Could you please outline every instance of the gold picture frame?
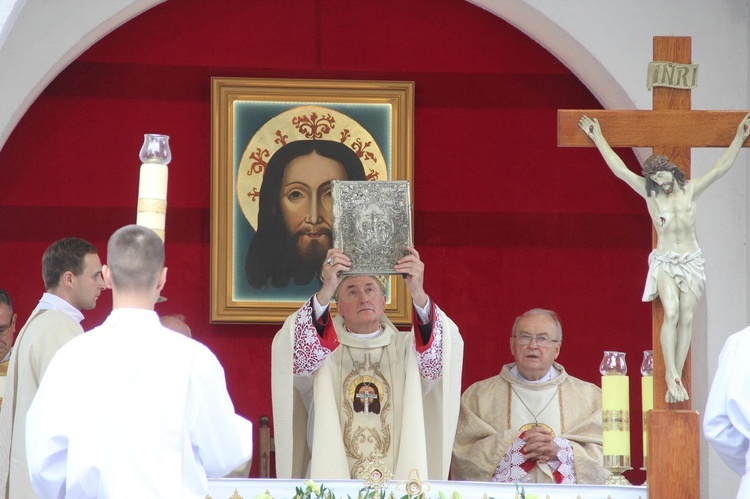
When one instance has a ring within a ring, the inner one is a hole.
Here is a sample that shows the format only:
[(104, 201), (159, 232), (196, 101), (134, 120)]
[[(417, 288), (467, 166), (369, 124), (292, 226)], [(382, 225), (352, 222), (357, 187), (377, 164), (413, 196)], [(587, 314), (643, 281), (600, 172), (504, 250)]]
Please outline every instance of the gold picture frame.
[[(282, 256), (299, 251), (290, 243), (279, 243), (283, 248), (276, 248), (270, 243), (273, 261), (267, 265), (250, 250), (259, 228), (264, 237), (270, 231), (260, 226), (273, 224), (266, 215), (278, 209), (268, 207), (277, 194), (267, 194), (263, 209), (261, 191), (268, 165), (269, 176), (265, 192), (280, 191), (281, 176), (286, 167), (281, 158), (274, 162), (274, 154), (292, 142), (336, 141), (333, 147), (347, 146), (347, 156), (353, 151), (359, 159), (358, 171), (363, 172), (367, 180), (409, 180), (413, 200), (413, 145), (414, 83), (393, 81), (317, 80), (287, 79), (228, 78), (214, 77), (212, 83), (211, 247), (210, 322), (215, 323), (261, 323), (280, 324), (320, 287), (317, 275), (310, 279), (314, 261), (320, 250), (308, 259), (307, 270), (301, 271), (283, 285), (286, 274), (279, 277), (266, 267), (274, 265), (286, 272), (290, 266), (303, 268), (302, 259), (291, 256), (291, 265), (281, 264)], [(402, 277), (391, 276), (385, 313), (395, 325), (411, 325), (412, 309)], [(269, 238), (259, 237), (256, 246)], [(270, 272), (272, 276), (267, 282), (263, 277)], [(352, 176), (348, 166), (345, 174)]]

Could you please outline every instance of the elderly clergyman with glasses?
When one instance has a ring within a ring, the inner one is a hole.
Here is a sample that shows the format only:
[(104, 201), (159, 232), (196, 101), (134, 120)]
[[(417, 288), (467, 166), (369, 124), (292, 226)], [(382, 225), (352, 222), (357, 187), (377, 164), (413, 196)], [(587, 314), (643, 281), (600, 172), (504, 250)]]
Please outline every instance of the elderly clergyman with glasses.
[(7, 372), (7, 364), (10, 358), (12, 346), (14, 339), (15, 327), (17, 315), (13, 310), (12, 302), (6, 290), (0, 289), (0, 376), (4, 376)]
[(516, 362), (504, 366), (497, 376), (472, 384), (462, 395), (460, 415), (454, 447), (451, 473), (453, 479), (474, 481), (550, 483), (603, 483), (609, 473), (602, 465), (602, 433), (601, 390), (597, 386), (568, 375), (563, 366), (555, 362), (562, 346), (562, 327), (556, 314), (549, 310), (533, 309), (517, 317), (509, 343)]

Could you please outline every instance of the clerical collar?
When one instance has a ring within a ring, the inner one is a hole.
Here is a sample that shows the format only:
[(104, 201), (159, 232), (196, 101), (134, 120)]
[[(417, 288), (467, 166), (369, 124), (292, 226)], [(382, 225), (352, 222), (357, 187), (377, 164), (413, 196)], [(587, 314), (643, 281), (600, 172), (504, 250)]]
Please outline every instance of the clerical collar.
[(84, 317), (80, 310), (76, 308), (64, 299), (52, 293), (45, 292), (36, 307), (32, 315), (39, 310), (45, 310), (54, 309), (64, 313), (66, 315), (80, 324)]
[(353, 337), (356, 338), (368, 340), (376, 338), (380, 336), (383, 332), (383, 328), (379, 326), (379, 329), (371, 333), (362, 334), (354, 333), (344, 326), (347, 333)]
[(558, 372), (551, 365), (549, 372), (542, 377), (538, 380), (533, 381), (529, 380), (522, 376), (518, 369), (517, 365), (514, 365), (509, 371), (520, 380), (526, 383), (533, 384), (538, 384), (546, 382), (552, 380), (558, 376)]

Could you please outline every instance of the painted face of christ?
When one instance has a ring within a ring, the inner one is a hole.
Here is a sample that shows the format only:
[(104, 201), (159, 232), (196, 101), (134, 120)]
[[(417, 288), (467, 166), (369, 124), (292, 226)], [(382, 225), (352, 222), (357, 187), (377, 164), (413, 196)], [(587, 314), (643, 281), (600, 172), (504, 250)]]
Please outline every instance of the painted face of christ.
[(280, 207), (288, 235), (293, 241), (299, 258), (317, 267), (323, 260), (328, 249), (332, 248), (332, 219), (331, 180), (347, 179), (346, 171), (341, 163), (333, 159), (324, 157), (313, 152), (307, 155), (296, 158), (287, 165), (281, 184)]
[(342, 143), (324, 140), (299, 140), (283, 145), (270, 159), (264, 174), (259, 197), (258, 226), (247, 253), (245, 264), (246, 277), (251, 286), (257, 289), (268, 287), (287, 288), (292, 280), (294, 285), (308, 285), (317, 275), (327, 252), (332, 246), (332, 237), (330, 184), (332, 180), (366, 180), (364, 168), (360, 159), (354, 151)]
[[(353, 403), (354, 411), (360, 413), (364, 412), (374, 414), (380, 414), (380, 399), (378, 390), (376, 386), (363, 383), (359, 383), (355, 392)], [(367, 407), (367, 411), (365, 411), (365, 407)]]

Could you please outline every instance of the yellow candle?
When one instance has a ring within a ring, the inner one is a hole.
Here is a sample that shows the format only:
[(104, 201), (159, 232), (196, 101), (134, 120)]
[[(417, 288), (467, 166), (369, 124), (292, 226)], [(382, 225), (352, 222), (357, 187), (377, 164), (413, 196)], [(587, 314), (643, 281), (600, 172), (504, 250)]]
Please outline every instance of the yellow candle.
[(167, 198), (168, 166), (164, 164), (154, 163), (143, 163), (140, 170), (137, 217), (136, 224), (150, 228), (156, 232), (164, 242), (165, 237), (165, 225)]
[(647, 412), (653, 408), (653, 376), (643, 376), (641, 381), (642, 389), (642, 408), (643, 416), (642, 414), (643, 430), (643, 457), (644, 467), (647, 467), (648, 447), (648, 431), (646, 423), (647, 419)]
[(603, 454), (614, 456), (630, 456), (630, 431), (629, 408), (629, 379), (628, 375), (613, 374), (603, 375), (601, 380), (602, 392), (603, 443)]

